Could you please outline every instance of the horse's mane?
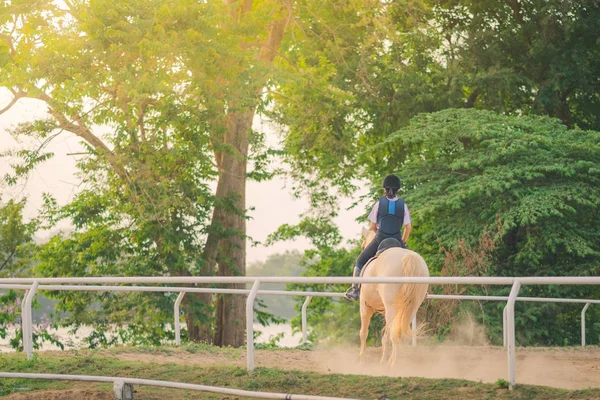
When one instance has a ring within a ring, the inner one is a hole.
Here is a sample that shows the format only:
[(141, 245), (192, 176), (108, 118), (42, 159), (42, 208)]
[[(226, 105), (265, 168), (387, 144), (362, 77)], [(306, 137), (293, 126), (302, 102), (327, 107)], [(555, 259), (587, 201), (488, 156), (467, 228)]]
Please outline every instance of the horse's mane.
[(363, 239), (362, 246), (361, 244), (362, 249), (366, 248), (366, 247), (374, 238), (376, 234), (373, 230), (364, 228), (362, 230), (362, 235)]

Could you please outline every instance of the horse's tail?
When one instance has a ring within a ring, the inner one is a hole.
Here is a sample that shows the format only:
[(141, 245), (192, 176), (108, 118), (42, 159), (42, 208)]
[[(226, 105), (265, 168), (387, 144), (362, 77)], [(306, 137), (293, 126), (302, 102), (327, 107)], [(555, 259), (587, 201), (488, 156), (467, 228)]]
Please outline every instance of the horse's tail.
[[(426, 295), (428, 285), (424, 284), (404, 283), (396, 294), (392, 302), (393, 309), (395, 309), (396, 313), (387, 329), (389, 328), (390, 338), (397, 341), (403, 336), (412, 334), (410, 327), (411, 322)], [(428, 269), (423, 259), (416, 253), (411, 252), (403, 256), (402, 263), (402, 277), (410, 277), (429, 276)]]

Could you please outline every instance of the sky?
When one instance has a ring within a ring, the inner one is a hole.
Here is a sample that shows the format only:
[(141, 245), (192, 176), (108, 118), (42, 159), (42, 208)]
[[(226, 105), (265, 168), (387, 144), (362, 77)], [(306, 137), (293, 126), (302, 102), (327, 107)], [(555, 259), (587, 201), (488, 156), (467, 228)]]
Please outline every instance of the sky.
[[(51, 193), (61, 205), (67, 203), (77, 192), (81, 179), (76, 176), (76, 156), (70, 155), (81, 150), (80, 139), (71, 133), (64, 132), (49, 144), (48, 151), (54, 152), (54, 157), (37, 167), (25, 184), (2, 190), (1, 196), (2, 202), (12, 198), (28, 197), (28, 201), (25, 213), (27, 217), (34, 217), (42, 203), (42, 193)], [(258, 182), (248, 181), (247, 186), (247, 208), (255, 207), (250, 213), (251, 218), (247, 223), (247, 234), (255, 240), (263, 241), (283, 223), (292, 224), (299, 222), (301, 213), (308, 209), (310, 203), (305, 199), (294, 199), (283, 178), (275, 178), (266, 182)], [(46, 107), (42, 102), (31, 99), (21, 99), (11, 110), (0, 115), (0, 152), (18, 147), (18, 144), (6, 130), (19, 123), (46, 116)], [(269, 247), (247, 245), (247, 265), (264, 260), (270, 255), (288, 250), (302, 251), (310, 247), (308, 240), (302, 238), (294, 241), (282, 242)], [(355, 199), (341, 199), (339, 215), (335, 220), (345, 240), (359, 238), (362, 226), (354, 220), (365, 210), (359, 207), (352, 210), (346, 210)], [(9, 103), (11, 96), (9, 92), (0, 88), (0, 110)], [(0, 177), (10, 171), (10, 160), (0, 157)], [(276, 134), (267, 132), (267, 143), (272, 146), (279, 142)], [(266, 125), (257, 119), (254, 125), (266, 131)], [(68, 228), (68, 224), (62, 224), (60, 228)], [(357, 193), (356, 199), (363, 193)]]

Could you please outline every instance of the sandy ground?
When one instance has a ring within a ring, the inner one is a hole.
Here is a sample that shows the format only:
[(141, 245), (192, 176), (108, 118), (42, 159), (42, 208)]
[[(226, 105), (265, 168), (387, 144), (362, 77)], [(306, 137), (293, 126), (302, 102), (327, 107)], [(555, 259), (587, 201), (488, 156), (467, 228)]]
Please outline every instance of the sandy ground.
[[(484, 382), (496, 382), (499, 378), (507, 379), (507, 354), (503, 348), (482, 346), (423, 346), (417, 347), (403, 346), (400, 350), (397, 365), (393, 368), (380, 364), (381, 349), (368, 349), (366, 361), (362, 366), (358, 361), (358, 348), (319, 349), (314, 351), (284, 350), (274, 351), (257, 350), (255, 354), (255, 366), (261, 367), (330, 373), (436, 378), (453, 378)], [(547, 386), (568, 389), (600, 388), (600, 347), (580, 348), (517, 348), (517, 383)], [(164, 353), (142, 353), (123, 349), (117, 352), (109, 351), (102, 352), (102, 356), (113, 357), (124, 360), (159, 363), (177, 363), (208, 366), (231, 365), (246, 366), (246, 358), (244, 350), (217, 353), (207, 352), (191, 353), (180, 350)], [(110, 395), (78, 388), (66, 391), (44, 392), (43, 399), (58, 400), (92, 399), (97, 400), (111, 399)], [(6, 400), (38, 400), (40, 393), (10, 395)], [(62, 352), (45, 352), (49, 355), (64, 356)]]
[[(506, 350), (500, 347), (481, 347), (451, 346), (417, 347), (403, 346), (399, 352), (397, 364), (394, 368), (379, 364), (382, 349), (368, 349), (366, 363), (359, 365), (357, 348), (319, 350), (311, 351), (286, 350), (276, 351), (255, 351), (255, 366), (262, 367), (331, 373), (437, 378), (452, 378), (486, 382), (496, 382), (499, 378), (507, 379), (508, 370)], [(517, 349), (516, 374), (518, 383), (573, 389), (600, 388), (600, 347), (587, 347), (585, 348), (545, 348)], [(245, 352), (235, 359), (232, 355), (204, 353), (194, 354), (180, 352), (172, 355), (129, 353), (111, 354), (121, 359), (151, 362), (171, 362), (207, 365), (246, 365)]]

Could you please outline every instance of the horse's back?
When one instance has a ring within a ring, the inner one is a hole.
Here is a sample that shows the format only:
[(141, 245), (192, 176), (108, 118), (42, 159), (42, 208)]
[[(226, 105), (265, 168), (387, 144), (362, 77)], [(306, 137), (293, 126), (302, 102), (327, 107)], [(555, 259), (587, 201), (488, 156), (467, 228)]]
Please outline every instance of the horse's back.
[[(364, 276), (377, 277), (387, 277), (410, 276), (428, 277), (429, 273), (427, 265), (422, 257), (414, 251), (397, 247), (399, 248), (390, 248), (379, 255), (375, 262), (371, 271), (366, 271)], [(407, 271), (403, 270), (412, 264), (411, 272), (407, 275)]]
[[(428, 268), (423, 258), (417, 252), (402, 248), (391, 248), (379, 255), (365, 271), (363, 277), (404, 277), (408, 276), (427, 277), (429, 276)], [(381, 310), (384, 308), (384, 304), (391, 300), (404, 284), (385, 284), (362, 284), (361, 294), (369, 305), (376, 309)]]

